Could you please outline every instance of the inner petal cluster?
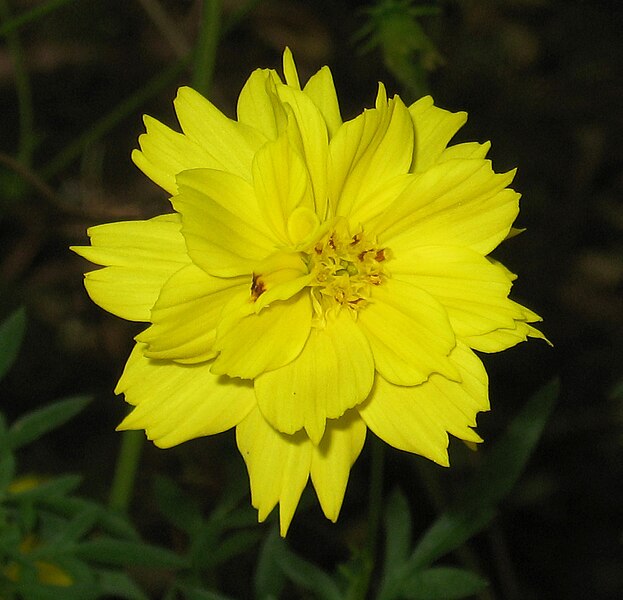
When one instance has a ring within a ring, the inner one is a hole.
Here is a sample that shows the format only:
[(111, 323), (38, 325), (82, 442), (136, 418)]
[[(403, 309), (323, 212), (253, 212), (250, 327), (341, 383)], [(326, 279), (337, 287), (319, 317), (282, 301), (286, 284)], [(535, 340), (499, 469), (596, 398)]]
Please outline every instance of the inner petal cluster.
[(309, 285), (314, 309), (316, 326), (323, 326), (326, 313), (346, 308), (355, 318), (358, 311), (368, 304), (374, 287), (382, 285), (388, 278), (385, 262), (390, 258), (389, 249), (380, 247), (375, 239), (360, 229), (353, 234), (345, 221), (340, 221), (303, 253), (303, 259), (313, 277)]

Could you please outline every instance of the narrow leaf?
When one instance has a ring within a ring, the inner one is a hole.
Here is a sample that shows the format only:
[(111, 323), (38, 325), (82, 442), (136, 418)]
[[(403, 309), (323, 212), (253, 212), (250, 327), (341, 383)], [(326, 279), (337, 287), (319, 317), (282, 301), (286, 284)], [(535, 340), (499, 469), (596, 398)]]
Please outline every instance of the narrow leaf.
[(160, 511), (167, 519), (171, 523), (176, 527), (192, 535), (196, 532), (202, 521), (202, 515), (198, 505), (175, 483), (170, 479), (159, 475), (154, 482), (154, 493), (157, 505)]
[(337, 585), (329, 575), (317, 566), (301, 558), (288, 549), (284, 543), (282, 549), (277, 555), (277, 563), (288, 579), (303, 588), (312, 592), (314, 598), (321, 600), (342, 600), (343, 597)]
[(100, 591), (106, 598), (113, 597), (117, 599), (132, 600), (148, 600), (148, 598), (125, 572), (119, 571), (98, 570), (96, 573)]
[(25, 415), (13, 423), (8, 432), (8, 444), (13, 448), (21, 447), (36, 439), (40, 438), (43, 434), (60, 426), (77, 414), (89, 403), (91, 397), (77, 396), (59, 401), (29, 413)]
[(489, 524), (496, 512), (494, 508), (488, 505), (484, 505), (473, 510), (465, 510), (451, 511), (444, 513), (437, 519), (420, 539), (410, 560), (408, 570), (414, 570), (431, 564), (437, 559), (459, 547)]
[(187, 561), (182, 557), (166, 549), (147, 544), (123, 541), (102, 537), (94, 540), (80, 543), (75, 546), (75, 555), (81, 558), (102, 564), (120, 566), (142, 566), (158, 568), (169, 568), (173, 569), (187, 567)]
[(57, 497), (64, 496), (78, 487), (81, 481), (81, 477), (77, 475), (64, 475), (49, 480), (45, 480), (41, 483), (33, 487), (19, 491), (10, 493), (10, 498), (20, 502), (26, 500), (42, 500), (47, 501), (53, 497)]
[(277, 561), (278, 553), (282, 551), (283, 542), (280, 538), (276, 529), (273, 529), (267, 537), (261, 549), (254, 578), (255, 596), (258, 600), (267, 600), (280, 597), (285, 583), (283, 572), (279, 567)]
[(471, 597), (485, 589), (488, 585), (487, 581), (473, 572), (463, 569), (448, 567), (435, 567), (415, 574), (405, 582), (402, 591), (402, 597), (408, 600), (450, 600)]
[(412, 526), (411, 517), (408, 505), (404, 495), (399, 489), (395, 489), (389, 496), (385, 513), (385, 529), (386, 533), (385, 556), (385, 571), (387, 571), (395, 565), (401, 564), (407, 559), (411, 546)]
[(186, 600), (233, 600), (229, 597), (219, 593), (195, 587), (183, 587), (182, 590), (184, 592), (184, 596)]
[(26, 322), (26, 317), (24, 309), (19, 309), (0, 324), (0, 379), (6, 374), (13, 364), (18, 354), (22, 341), (25, 330)]
[(513, 420), (501, 439), (494, 445), (465, 491), (464, 505), (478, 506), (484, 503), (494, 505), (510, 492), (518, 480), (538, 442), (548, 419), (554, 407), (559, 391), (559, 380), (553, 380), (531, 397), (520, 412)]
[(553, 381), (542, 388), (528, 401), (520, 412), (513, 420), (502, 437), (493, 447), (474, 476), (455, 508), (440, 516), (424, 535), (416, 548), (412, 558), (413, 566), (425, 566), (458, 547), (471, 537), (487, 526), (495, 512), (494, 508), (504, 496), (510, 493), (520, 476), (539, 439), (548, 418), (551, 413), (558, 394), (558, 381)]

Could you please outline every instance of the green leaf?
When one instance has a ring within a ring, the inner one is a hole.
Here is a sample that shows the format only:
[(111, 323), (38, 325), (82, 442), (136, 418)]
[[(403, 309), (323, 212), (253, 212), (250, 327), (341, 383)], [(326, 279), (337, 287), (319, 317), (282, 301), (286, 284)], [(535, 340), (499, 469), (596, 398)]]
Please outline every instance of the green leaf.
[(61, 532), (48, 542), (48, 546), (65, 546), (72, 542), (76, 542), (83, 536), (90, 531), (98, 520), (101, 510), (96, 506), (88, 506), (62, 528)]
[(216, 592), (210, 591), (195, 587), (184, 586), (180, 588), (183, 592), (186, 600), (232, 600), (230, 597)]
[(392, 566), (404, 563), (408, 556), (411, 548), (412, 526), (411, 517), (407, 501), (403, 493), (398, 488), (391, 493), (388, 499), (385, 514), (385, 529), (386, 533), (385, 556), (385, 571), (391, 570)]
[(57, 514), (71, 518), (75, 515), (80, 513), (90, 507), (96, 507), (99, 511), (98, 524), (106, 533), (133, 541), (141, 541), (139, 536), (125, 515), (98, 504), (92, 501), (82, 498), (59, 496), (61, 497), (45, 497), (40, 500), (40, 505), (47, 508)]
[(215, 567), (224, 563), (234, 557), (245, 553), (258, 543), (262, 536), (262, 532), (258, 530), (231, 532), (220, 541), (211, 551), (207, 556), (204, 556), (204, 567)]
[(26, 324), (26, 317), (24, 309), (20, 308), (0, 324), (0, 379), (6, 374), (13, 364), (18, 354), (22, 342)]
[(470, 571), (451, 567), (435, 567), (415, 574), (406, 581), (402, 589), (402, 597), (409, 600), (451, 600), (469, 597), (479, 593), (489, 585), (485, 579)]
[(93, 590), (89, 590), (83, 586), (51, 586), (35, 583), (24, 583), (26, 584), (17, 585), (15, 589), (19, 592), (19, 598), (28, 598), (28, 600), (88, 600), (95, 598)]
[(127, 567), (128, 566), (143, 566), (157, 568), (168, 568), (172, 569), (183, 568), (189, 566), (186, 559), (170, 551), (163, 548), (147, 544), (112, 539), (112, 538), (103, 537), (75, 545), (75, 555), (84, 559), (102, 564)]
[(314, 598), (321, 600), (343, 600), (343, 596), (338, 587), (331, 577), (324, 571), (315, 565), (303, 559), (288, 549), (286, 544), (282, 541), (281, 546), (276, 555), (276, 560), (278, 565), (289, 580), (301, 587), (312, 592)]
[(77, 475), (65, 475), (48, 480), (45, 480), (35, 487), (29, 488), (19, 492), (11, 493), (9, 499), (19, 502), (26, 500), (32, 501), (45, 500), (46, 502), (51, 498), (65, 495), (77, 488), (81, 481), (81, 477)]
[(411, 557), (407, 571), (412, 571), (430, 565), (437, 559), (447, 554), (460, 546), (488, 525), (496, 513), (494, 508), (486, 504), (474, 509), (466, 510), (450, 511), (443, 514), (435, 521), (420, 539)]
[(279, 598), (285, 584), (285, 579), (282, 569), (278, 566), (277, 559), (278, 554), (282, 549), (283, 543), (276, 529), (273, 529), (267, 537), (261, 549), (254, 578), (255, 597), (259, 600), (266, 600)]
[(84, 396), (76, 396), (52, 404), (29, 413), (14, 422), (8, 431), (8, 444), (13, 448), (21, 447), (40, 437), (45, 433), (58, 427), (80, 412), (87, 405), (91, 398)]
[(97, 570), (96, 575), (99, 589), (106, 598), (111, 597), (128, 600), (148, 600), (148, 597), (142, 591), (126, 573), (119, 571)]
[(530, 398), (518, 415), (513, 420), (500, 440), (496, 443), (488, 454), (466, 490), (463, 506), (478, 506), (484, 504), (495, 505), (512, 490), (523, 471), (540, 438), (546, 423), (553, 410), (559, 391), (559, 380), (553, 380), (546, 385)]
[(504, 434), (487, 455), (457, 504), (450, 510), (439, 516), (419, 540), (409, 560), (401, 567), (388, 572), (377, 600), (390, 600), (398, 597), (406, 580), (441, 557), (456, 549), (488, 525), (496, 513), (496, 506), (503, 497), (510, 492), (517, 481), (538, 441), (558, 395), (558, 381), (553, 381), (546, 385), (533, 396), (513, 420)]
[(0, 453), (0, 497), (4, 496), (6, 489), (13, 480), (15, 473), (15, 460), (12, 454), (7, 451)]
[(546, 422), (552, 411), (559, 390), (558, 381), (553, 381), (546, 385), (533, 396), (513, 420), (502, 437), (492, 448), (462, 495), (459, 503), (455, 508), (440, 516), (420, 540), (412, 558), (414, 566), (425, 566), (463, 544), (467, 539), (486, 527), (495, 514), (495, 507), (503, 497), (511, 491), (524, 469), (540, 437)]
[(196, 532), (203, 520), (201, 512), (197, 503), (193, 500), (175, 483), (167, 477), (157, 476), (154, 485), (154, 493), (157, 505), (161, 513), (176, 527), (192, 535)]

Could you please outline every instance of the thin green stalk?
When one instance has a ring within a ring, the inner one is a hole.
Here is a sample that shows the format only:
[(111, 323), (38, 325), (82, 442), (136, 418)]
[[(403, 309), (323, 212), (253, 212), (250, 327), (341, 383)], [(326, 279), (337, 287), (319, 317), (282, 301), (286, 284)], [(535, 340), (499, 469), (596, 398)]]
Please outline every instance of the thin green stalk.
[(383, 498), (384, 447), (384, 442), (373, 436), (371, 447), (370, 481), (369, 492), (369, 502), (366, 545), (363, 552), (364, 561), (361, 575), (356, 586), (349, 595), (349, 600), (365, 600), (369, 593), (370, 584), (377, 555), (379, 534), (382, 514)]
[(202, 10), (201, 24), (196, 46), (195, 51), (195, 59), (193, 69), (193, 73), (192, 84), (195, 90), (205, 96), (209, 94), (214, 72), (216, 56), (220, 34), (221, 10), (221, 0), (204, 0)]
[(163, 7), (161, 3), (156, 0), (137, 0), (141, 5), (151, 20), (180, 59), (190, 53), (190, 46), (182, 33), (171, 19)]
[(108, 503), (110, 508), (123, 512), (127, 512), (130, 504), (133, 493), (134, 485), (142, 448), (145, 439), (145, 435), (143, 431), (125, 431), (122, 435), (122, 440)]
[[(27, 167), (31, 166), (34, 147), (34, 115), (30, 80), (25, 63), (23, 49), (16, 30), (6, 34), (7, 45), (13, 62), (15, 83), (18, 104), (19, 118), (19, 137), (18, 160)], [(8, 21), (11, 17), (9, 4), (7, 0), (0, 0), (0, 18), (4, 21)]]
[(154, 96), (173, 81), (186, 67), (190, 61), (190, 57), (185, 57), (167, 68), (149, 81), (140, 89), (122, 102), (85, 132), (68, 145), (45, 166), (40, 171), (44, 179), (49, 179), (64, 169), (83, 152), (84, 148), (97, 140), (130, 115), (136, 112), (149, 99)]
[(49, 1), (38, 5), (27, 11), (13, 18), (3, 18), (3, 22), (0, 26), (0, 38), (6, 36), (14, 31), (27, 24), (38, 19), (43, 16), (75, 0), (49, 0)]

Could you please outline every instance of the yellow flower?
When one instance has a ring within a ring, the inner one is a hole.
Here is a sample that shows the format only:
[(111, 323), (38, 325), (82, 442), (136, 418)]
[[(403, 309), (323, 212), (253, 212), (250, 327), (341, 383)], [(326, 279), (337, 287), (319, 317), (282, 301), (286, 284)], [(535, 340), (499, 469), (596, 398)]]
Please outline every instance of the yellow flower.
[(476, 413), (489, 409), (486, 372), (473, 350), (497, 352), (540, 333), (528, 324), (540, 318), (508, 297), (514, 275), (487, 255), (508, 236), (518, 212), (519, 195), (508, 187), (515, 173), (496, 174), (485, 157), (490, 144), (466, 143), (446, 147), (467, 116), (440, 110), (428, 96), (407, 107), (397, 95), (389, 100), (380, 84), (375, 107), (343, 123), (330, 70), (322, 67), (302, 89), (290, 50), (284, 54), (285, 83), (274, 70), (255, 70), (240, 93), (236, 120), (229, 119), (191, 88), (181, 88), (174, 103), (183, 134), (176, 132), (148, 116), (133, 159), (137, 166), (170, 194), (174, 213), (148, 220), (101, 225), (90, 229), (91, 246), (74, 248), (77, 253), (104, 268), (86, 274), (86, 288), (95, 303), (123, 318), (151, 324), (137, 339), (117, 389), (134, 408), (119, 429), (143, 429), (159, 447), (169, 447), (196, 437), (214, 434), (236, 427), (236, 439), (250, 476), (252, 499), (262, 521), (279, 502), (281, 531), (285, 536), (305, 484), (310, 476), (325, 515), (333, 521), (338, 517), (351, 467), (363, 447), (367, 427), (390, 445), (448, 465), (448, 433), (472, 443), (482, 441), (474, 431)]

